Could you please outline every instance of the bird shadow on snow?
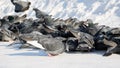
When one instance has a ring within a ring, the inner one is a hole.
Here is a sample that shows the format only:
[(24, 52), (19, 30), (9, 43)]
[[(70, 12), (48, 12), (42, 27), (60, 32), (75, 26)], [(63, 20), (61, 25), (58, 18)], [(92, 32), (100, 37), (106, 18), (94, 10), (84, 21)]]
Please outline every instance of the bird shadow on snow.
[[(44, 50), (34, 51), (35, 50), (27, 52), (21, 52), (23, 53), (19, 52), (19, 53), (8, 54), (6, 55), (13, 56), (48, 56), (48, 55)], [(95, 55), (93, 54), (100, 55), (102, 56), (105, 52), (106, 51), (99, 51), (87, 52), (82, 52), (76, 51), (78, 52), (68, 52), (65, 54), (78, 54), (83, 55), (87, 54), (86, 55), (88, 54)]]
[(67, 52), (67, 54), (84, 54), (82, 55), (88, 54), (92, 54), (101, 55), (102, 56), (106, 51), (105, 50), (99, 51), (95, 51), (97, 50), (90, 52), (82, 52), (78, 51), (72, 52)]
[(48, 56), (48, 54), (43, 50), (38, 50), (40, 51), (35, 51), (23, 52), (22, 53), (20, 52), (18, 53), (8, 54), (6, 55), (13, 56)]

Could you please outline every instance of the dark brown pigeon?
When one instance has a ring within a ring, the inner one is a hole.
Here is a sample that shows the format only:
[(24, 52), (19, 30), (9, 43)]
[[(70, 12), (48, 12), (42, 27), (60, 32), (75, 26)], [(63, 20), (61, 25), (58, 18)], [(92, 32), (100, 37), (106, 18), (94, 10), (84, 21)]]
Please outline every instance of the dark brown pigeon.
[(17, 1), (19, 0), (11, 0), (12, 3), (15, 7), (15, 12), (23, 12), (29, 9), (29, 8), (31, 4), (31, 2), (19, 1), (21, 0)]

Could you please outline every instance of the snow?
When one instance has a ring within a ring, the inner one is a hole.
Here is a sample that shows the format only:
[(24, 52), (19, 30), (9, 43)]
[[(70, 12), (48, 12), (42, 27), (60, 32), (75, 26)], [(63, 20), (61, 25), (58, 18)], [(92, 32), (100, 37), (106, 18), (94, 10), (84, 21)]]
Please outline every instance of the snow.
[[(74, 53), (64, 53), (58, 56), (52, 57), (48, 57), (46, 53), (42, 50), (24, 49), (17, 49), (16, 47), (20, 46), (18, 45), (13, 46), (15, 47), (8, 47), (6, 46), (12, 42), (0, 42), (0, 68), (40, 68), (62, 68), (102, 68), (119, 68), (120, 59), (120, 55), (114, 54), (108, 57), (103, 57), (104, 51), (100, 51), (87, 53), (82, 53), (78, 52)], [(20, 15), (27, 14), (28, 16), (28, 18), (35, 18), (35, 11), (34, 13), (32, 9), (34, 8), (38, 8), (43, 11), (51, 15), (55, 18), (61, 18), (65, 19), (69, 17), (74, 17), (79, 19), (80, 20), (92, 19), (95, 23), (99, 23), (101, 25), (107, 25), (113, 27), (120, 27), (120, 0), (22, 0), (25, 1), (29, 1), (32, 3), (29, 10), (23, 13), (15, 13), (14, 11), (14, 7), (10, 1), (11, 0), (0, 0), (0, 18), (1, 18), (7, 15), (15, 14)], [(43, 47), (35, 41), (31, 41), (28, 43), (34, 44), (34, 46), (38, 47), (43, 49)]]
[(30, 1), (32, 3), (30, 7), (32, 7), (29, 10), (23, 13), (15, 13), (14, 11), (14, 7), (10, 1), (11, 0), (0, 0), (0, 7), (1, 5), (0, 10), (1, 10), (0, 13), (0, 17), (2, 17), (6, 15), (15, 14), (21, 15), (23, 14), (27, 14), (28, 16), (28, 18), (35, 18), (35, 13), (32, 9), (34, 8), (38, 8), (43, 11), (51, 15), (53, 15), (54, 18), (61, 18), (65, 19), (69, 17), (74, 17), (79, 19), (80, 20), (92, 19), (96, 24), (96, 22), (99, 23), (101, 25), (107, 25), (113, 27), (120, 27), (120, 22), (119, 24), (120, 18), (120, 0), (33, 0), (35, 1), (31, 0), (22, 0), (25, 1)]
[[(116, 54), (114, 54), (108, 57), (104, 57), (101, 55), (105, 52), (104, 51), (100, 51), (87, 53), (82, 53), (78, 52), (72, 53), (64, 53), (58, 56), (52, 57), (47, 56), (47, 55), (44, 51), (40, 50), (28, 49), (17, 49), (17, 50), (13, 48), (7, 47), (8, 44), (10, 44), (10, 42), (1, 42), (0, 47), (0, 68), (42, 68), (40, 67), (45, 68), (68, 68), (66, 67), (73, 68), (89, 68), (87, 67), (92, 68), (119, 68), (120, 64), (119, 66), (120, 60), (120, 56)], [(34, 45), (34, 42), (33, 43)]]

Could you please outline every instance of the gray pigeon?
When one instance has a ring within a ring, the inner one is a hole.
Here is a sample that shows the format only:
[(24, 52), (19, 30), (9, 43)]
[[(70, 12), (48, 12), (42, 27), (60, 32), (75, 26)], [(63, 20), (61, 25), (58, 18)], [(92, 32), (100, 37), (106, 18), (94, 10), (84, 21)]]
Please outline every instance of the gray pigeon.
[(49, 15), (45, 13), (36, 8), (33, 8), (34, 12), (35, 11), (37, 19), (38, 18), (44, 18)]
[(59, 39), (50, 37), (51, 36), (42, 35), (40, 36), (39, 37), (38, 43), (43, 44), (41, 45), (45, 48), (46, 52), (49, 52), (47, 53), (53, 56), (58, 55), (64, 52), (65, 51), (65, 47), (63, 42)]
[(23, 12), (29, 9), (29, 8), (31, 4), (31, 2), (20, 1), (16, 0), (11, 0), (12, 3), (15, 7), (15, 12)]

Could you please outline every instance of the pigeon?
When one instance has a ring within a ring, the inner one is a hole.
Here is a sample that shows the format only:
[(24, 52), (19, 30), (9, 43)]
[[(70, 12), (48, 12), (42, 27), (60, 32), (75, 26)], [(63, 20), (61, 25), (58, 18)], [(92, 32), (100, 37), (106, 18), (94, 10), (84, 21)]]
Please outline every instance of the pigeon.
[[(41, 44), (42, 44), (42, 45), (45, 49), (45, 50), (48, 54), (50, 56), (55, 56), (61, 54), (65, 51), (65, 48), (64, 43), (63, 43), (61, 38), (54, 38), (48, 35), (39, 35), (38, 43)], [(53, 43), (53, 41), (54, 41), (54, 42)]]
[(15, 12), (19, 13), (17, 12), (23, 12), (29, 9), (31, 4), (31, 2), (20, 1), (16, 0), (11, 0), (12, 3), (15, 7)]
[(49, 15), (43, 12), (36, 8), (33, 8), (34, 12), (35, 11), (37, 19), (38, 18), (44, 18), (48, 16), (49, 16)]

